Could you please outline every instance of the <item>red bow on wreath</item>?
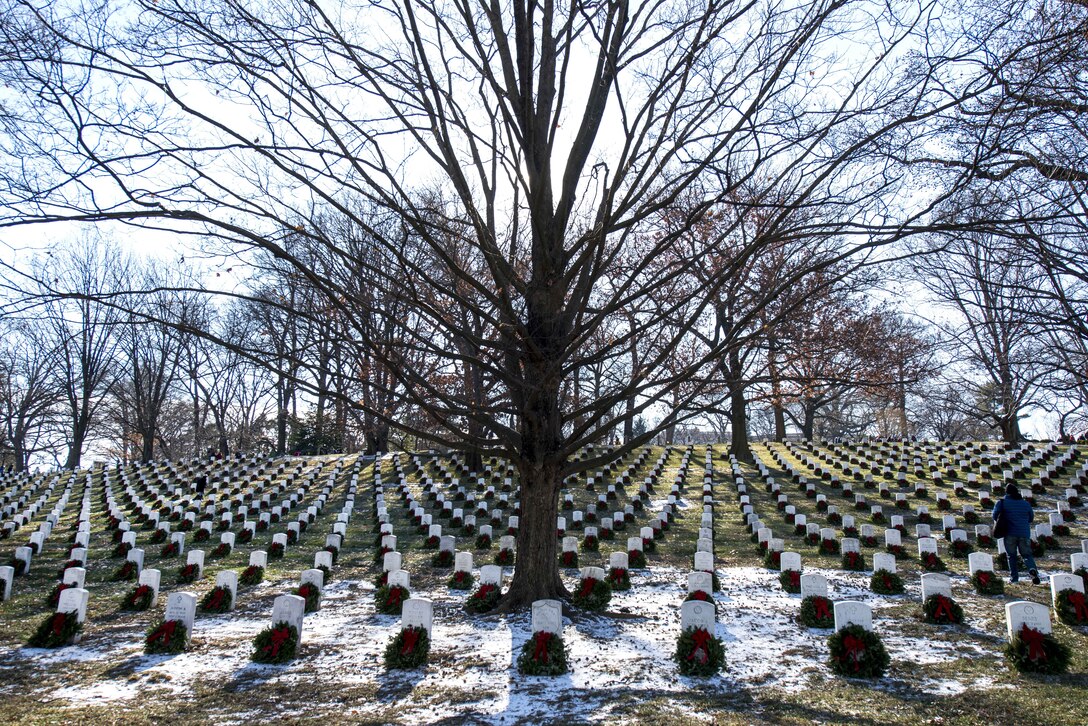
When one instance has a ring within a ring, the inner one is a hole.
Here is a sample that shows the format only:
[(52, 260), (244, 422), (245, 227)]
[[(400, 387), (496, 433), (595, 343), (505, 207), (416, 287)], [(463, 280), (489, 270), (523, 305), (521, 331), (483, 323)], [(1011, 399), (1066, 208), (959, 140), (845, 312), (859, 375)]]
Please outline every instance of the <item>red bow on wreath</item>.
[(1040, 631), (1030, 628), (1027, 624), (1023, 624), (1020, 634), (1020, 639), (1028, 646), (1028, 657), (1031, 661), (1048, 660), (1044, 648), (1044, 636)]
[(495, 590), (496, 586), (492, 584), (483, 584), (477, 591), (472, 598), (481, 600), (485, 599), (489, 596), (491, 592)]
[(147, 594), (151, 592), (150, 586), (146, 585), (141, 585), (136, 588), (134, 595), (134, 599), (137, 600), (141, 599), (147, 596)]
[(706, 592), (699, 590), (691, 593), (691, 598), (694, 600), (705, 601), (709, 601), (710, 598)]
[(545, 631), (538, 631), (534, 636), (535, 645), (533, 659), (535, 661), (547, 664), (549, 659), (548, 652), (548, 648), (553, 635), (552, 633)]
[(694, 660), (701, 664), (706, 664), (709, 660), (708, 646), (712, 635), (705, 629), (700, 628), (692, 633), (692, 649), (687, 658), (688, 662)]
[(588, 597), (592, 592), (598, 581), (594, 578), (586, 578), (582, 580), (579, 596), (583, 598)]
[(406, 656), (413, 653), (419, 639), (419, 631), (415, 628), (407, 628), (402, 631), (402, 641), (401, 656)]
[(54, 635), (59, 636), (62, 634), (68, 615), (67, 613), (59, 612), (54, 614), (52, 622), (52, 631)]
[(992, 576), (990, 572), (986, 571), (979, 571), (977, 575), (980, 586), (985, 587), (989, 584)]
[(821, 597), (814, 599), (813, 603), (815, 610), (816, 617), (821, 620), (832, 617), (828, 600), (825, 598)]
[(800, 587), (800, 582), (801, 572), (794, 570), (789, 570), (789, 580), (791, 587)]
[(951, 620), (953, 616), (950, 599), (942, 595), (937, 594), (937, 606), (934, 613), (934, 619), (939, 619), (942, 617), (946, 617)]
[(220, 608), (226, 592), (220, 588), (216, 588), (212, 593), (208, 605), (208, 609), (212, 610), (216, 610)]
[(1088, 619), (1088, 604), (1086, 604), (1086, 599), (1085, 594), (1077, 591), (1070, 591), (1067, 596), (1069, 602), (1073, 609), (1078, 621), (1082, 622)]
[(845, 651), (842, 659), (849, 663), (852, 663), (854, 672), (860, 671), (861, 661), (865, 658), (866, 647), (864, 641), (852, 635), (845, 635), (843, 639), (843, 644)]
[(279, 651), (284, 644), (290, 639), (290, 630), (286, 627), (273, 629), (270, 639), (270, 644), (264, 647), (263, 651), (270, 654), (273, 658), (278, 656)]
[(394, 605), (401, 601), (402, 595), (402, 591), (400, 587), (395, 587), (390, 589), (386, 602), (386, 608)]
[(151, 636), (148, 641), (153, 642), (160, 639), (164, 645), (168, 645), (176, 629), (177, 621), (172, 620), (163, 623)]

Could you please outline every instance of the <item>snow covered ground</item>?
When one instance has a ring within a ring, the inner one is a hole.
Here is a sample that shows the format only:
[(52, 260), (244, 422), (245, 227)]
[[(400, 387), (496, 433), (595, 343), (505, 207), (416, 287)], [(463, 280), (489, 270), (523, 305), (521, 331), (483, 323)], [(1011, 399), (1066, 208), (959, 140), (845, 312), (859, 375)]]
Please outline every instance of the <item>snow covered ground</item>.
[[(73, 661), (111, 664), (89, 683), (43, 679), (39, 699), (74, 706), (126, 702), (154, 693), (184, 698), (199, 685), (229, 684), (236, 691), (312, 685), (374, 695), (352, 698), (339, 706), (344, 714), (383, 720), (393, 707), (404, 722), (418, 723), (470, 717), (477, 722), (501, 724), (533, 720), (605, 718), (620, 696), (666, 697), (689, 690), (723, 696), (772, 690), (791, 691), (817, 687), (832, 676), (826, 666), (828, 630), (807, 629), (796, 622), (801, 596), (783, 593), (776, 573), (760, 568), (718, 569), (723, 591), (717, 595), (719, 622), (716, 635), (724, 641), (727, 667), (719, 676), (708, 679), (681, 678), (672, 660), (679, 629), (686, 571), (656, 566), (649, 571), (632, 571), (632, 590), (615, 594), (606, 615), (579, 614), (565, 620), (564, 638), (572, 671), (559, 678), (520, 677), (514, 664), (522, 643), (530, 637), (529, 615), (471, 617), (460, 608), (467, 593), (440, 591), (412, 593), (434, 599), (435, 619), (429, 665), (424, 670), (389, 673), (382, 665), (383, 650), (398, 628), (399, 617), (375, 614), (372, 584), (359, 581), (335, 581), (326, 591), (322, 611), (306, 616), (300, 658), (286, 666), (261, 666), (249, 662), (250, 639), (268, 623), (268, 611), (252, 609), (219, 616), (198, 616), (191, 651), (173, 656), (143, 656), (141, 631), (131, 628), (101, 638), (90, 632), (82, 645), (49, 651), (20, 647), (0, 651), (0, 664), (16, 667), (31, 665), (47, 673), (60, 672)], [(907, 689), (941, 696), (994, 685), (985, 678), (926, 677), (926, 668), (967, 658), (1000, 660), (999, 623), (969, 618), (966, 625), (947, 630), (918, 623), (904, 602), (920, 603), (919, 587), (909, 584), (906, 596), (888, 597), (870, 593), (867, 574), (807, 568), (828, 578), (832, 598), (865, 601), (874, 607), (875, 628), (883, 637), (894, 664), (888, 676), (872, 685), (881, 689)], [(230, 720), (246, 721), (263, 714), (230, 713)], [(269, 594), (284, 588), (268, 582), (260, 587)], [(961, 581), (956, 596), (970, 597)]]

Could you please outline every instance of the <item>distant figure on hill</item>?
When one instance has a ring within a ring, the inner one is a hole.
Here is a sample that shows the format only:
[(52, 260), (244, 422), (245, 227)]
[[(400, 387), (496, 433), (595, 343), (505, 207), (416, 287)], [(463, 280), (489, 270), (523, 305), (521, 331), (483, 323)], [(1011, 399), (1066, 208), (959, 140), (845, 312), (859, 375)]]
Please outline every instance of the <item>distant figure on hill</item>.
[(1005, 521), (1004, 532), (997, 532), (998, 536), (1003, 536), (1006, 554), (1008, 559), (1012, 583), (1018, 582), (1018, 555), (1023, 557), (1033, 583), (1037, 585), (1041, 582), (1031, 550), (1031, 538), (1030, 525), (1034, 517), (1033, 509), (1023, 497), (1015, 484), (1010, 483), (1006, 488), (1006, 495), (996, 503), (992, 515), (995, 524), (1002, 515)]
[(198, 476), (194, 481), (194, 486), (196, 493), (203, 494), (205, 491), (207, 483), (207, 479), (206, 476)]

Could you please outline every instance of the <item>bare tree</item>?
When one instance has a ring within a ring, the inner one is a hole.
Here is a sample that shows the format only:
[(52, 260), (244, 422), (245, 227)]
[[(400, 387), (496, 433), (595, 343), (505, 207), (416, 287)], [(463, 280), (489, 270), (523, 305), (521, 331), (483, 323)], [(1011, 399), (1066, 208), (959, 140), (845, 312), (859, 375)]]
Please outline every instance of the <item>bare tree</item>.
[[(725, 228), (682, 258), (670, 254), (685, 225), (662, 235), (654, 228), (664, 212), (693, 195), (704, 202), (688, 212), (690, 225), (756, 177), (794, 189), (789, 205), (803, 207), (816, 194), (851, 210), (848, 223), (810, 224), (809, 237), (840, 240), (834, 261), (899, 237), (926, 212), (905, 213), (890, 203), (902, 182), (893, 162), (869, 153), (876, 142), (897, 143), (944, 102), (926, 76), (902, 83), (894, 72), (899, 55), (918, 43), (931, 6), (862, 1), (676, 3), (581, 2), (431, 3), (386, 0), (335, 9), (300, 0), (260, 6), (226, 0), (213, 9), (150, 0), (133, 2), (130, 12), (65, 15), (63, 7), (16, 3), (62, 50), (58, 53), (25, 52), (5, 69), (13, 85), (34, 88), (52, 128), (48, 156), (59, 163), (7, 190), (1, 224), (110, 219), (204, 235), (238, 254), (257, 249), (289, 265), (349, 321), (372, 304), (336, 277), (317, 274), (300, 250), (322, 249), (329, 265), (366, 270), (377, 292), (411, 301), (411, 311), (382, 321), (402, 330), (396, 349), (383, 348), (376, 328), (352, 322), (352, 332), (394, 379), (396, 391), (434, 425), (423, 429), (374, 405), (367, 412), (405, 431), (446, 445), (508, 456), (520, 470), (522, 512), (517, 569), (502, 608), (563, 594), (553, 529), (563, 477), (602, 459), (573, 460), (573, 454), (662, 402), (670, 409), (659, 430), (697, 416), (691, 403), (716, 377), (714, 364), (736, 341), (735, 332), (712, 337), (711, 301), (732, 272), (724, 269), (699, 299), (666, 295), (694, 287), (694, 264), (731, 235)], [(572, 378), (606, 361), (628, 356), (633, 337), (646, 347), (635, 376), (614, 376), (589, 399), (570, 397)], [(315, 216), (341, 216), (383, 250), (380, 261), (352, 256)], [(866, 49), (844, 70), (823, 62), (847, 39)], [(449, 386), (476, 370), (502, 394), (481, 403), (476, 386)], [(43, 144), (14, 128), (13, 146), (39, 157)], [(383, 226), (357, 211), (360, 199), (398, 220)], [(110, 187), (109, 199), (81, 192), (91, 182)], [(621, 452), (648, 442), (654, 430), (627, 440)], [(765, 290), (765, 304), (782, 291)]]

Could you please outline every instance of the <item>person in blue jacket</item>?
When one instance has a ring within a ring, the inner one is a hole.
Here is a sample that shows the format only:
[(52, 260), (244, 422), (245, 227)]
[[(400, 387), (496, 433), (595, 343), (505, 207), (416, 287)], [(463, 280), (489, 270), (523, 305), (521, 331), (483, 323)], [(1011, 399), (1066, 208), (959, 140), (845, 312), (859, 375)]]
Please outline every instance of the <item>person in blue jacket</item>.
[(1038, 586), (1041, 582), (1031, 550), (1031, 538), (1030, 525), (1034, 518), (1033, 508), (1024, 500), (1017, 486), (1011, 483), (1006, 488), (1006, 496), (996, 503), (992, 515), (994, 522), (1003, 512), (1007, 521), (1007, 529), (1004, 536), (1004, 544), (1011, 574), (1010, 583), (1018, 582), (1018, 554), (1022, 556), (1034, 584)]

